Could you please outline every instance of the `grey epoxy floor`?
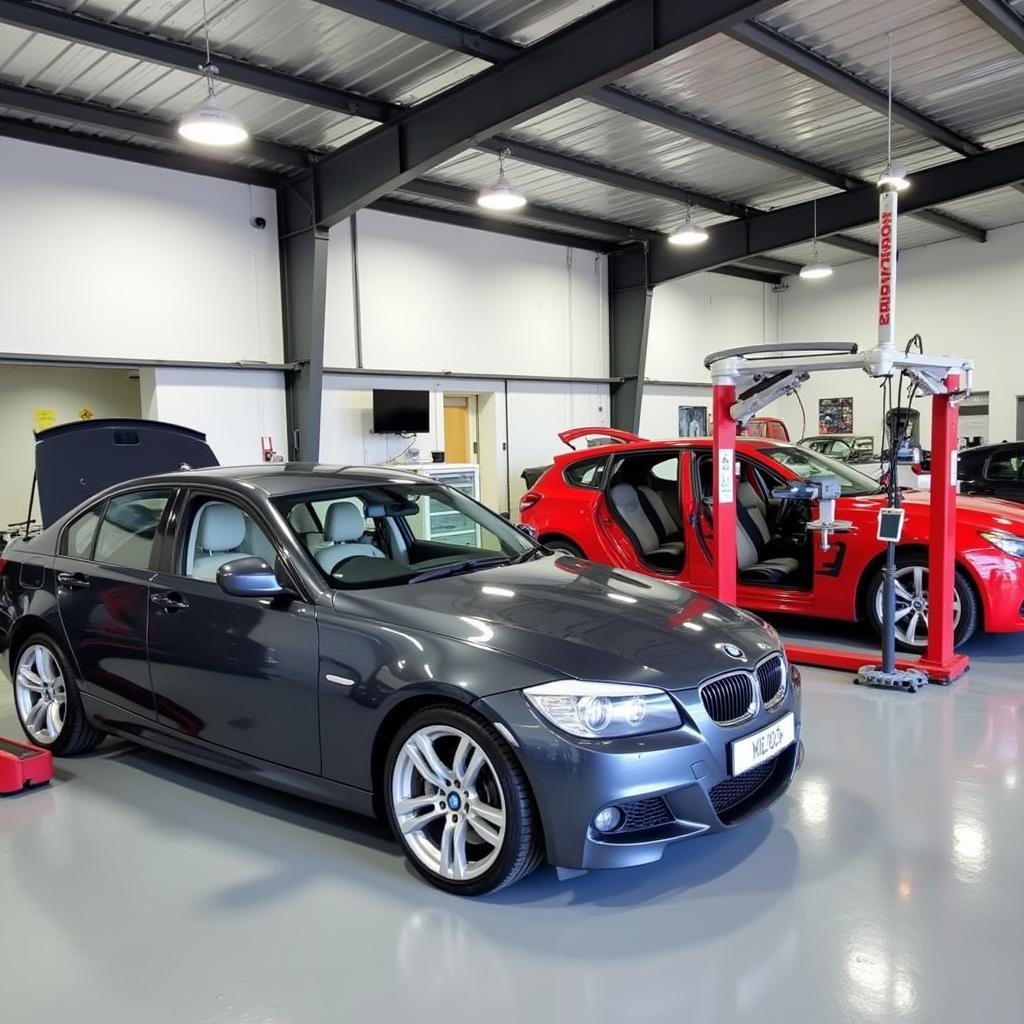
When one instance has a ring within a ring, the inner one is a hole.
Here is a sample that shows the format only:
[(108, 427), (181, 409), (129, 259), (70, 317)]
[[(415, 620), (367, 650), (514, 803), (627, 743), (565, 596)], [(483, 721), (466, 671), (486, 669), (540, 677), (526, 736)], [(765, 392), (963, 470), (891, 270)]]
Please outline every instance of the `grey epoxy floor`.
[[(784, 1022), (1022, 1021), (1021, 970), (1024, 965), (1024, 637), (983, 639), (972, 644), (973, 672), (956, 686), (912, 695), (861, 690), (839, 675), (805, 670), (805, 764), (790, 794), (769, 814), (738, 831), (677, 846), (660, 865), (557, 882), (550, 869), (486, 901), (461, 901), (435, 892), (413, 876), (380, 825), (240, 783), (110, 740), (94, 755), (61, 762), (51, 788), (0, 801), (0, 1020), (18, 1024), (74, 1020), (80, 1024), (297, 1024), (301, 1022), (434, 1021)], [(19, 736), (6, 684), (0, 702), (0, 735)]]

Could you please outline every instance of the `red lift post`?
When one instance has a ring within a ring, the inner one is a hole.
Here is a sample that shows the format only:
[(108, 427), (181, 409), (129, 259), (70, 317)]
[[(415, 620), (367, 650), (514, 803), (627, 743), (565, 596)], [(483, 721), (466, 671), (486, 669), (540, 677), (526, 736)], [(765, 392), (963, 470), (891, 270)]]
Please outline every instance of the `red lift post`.
[[(928, 643), (922, 658), (896, 658), (895, 669), (915, 669), (933, 682), (948, 684), (965, 674), (969, 666), (968, 657), (954, 653), (955, 496), (959, 401), (968, 391), (974, 364), (968, 359), (897, 352), (894, 340), (897, 196), (894, 189), (885, 189), (880, 198), (880, 236), (884, 242), (879, 251), (879, 347), (859, 355), (856, 346), (839, 343), (805, 343), (753, 346), (714, 353), (705, 360), (713, 379), (714, 528), (713, 549), (716, 598), (735, 604), (737, 587), (735, 447), (738, 417), (744, 422), (771, 401), (796, 391), (812, 371), (858, 369), (880, 379), (904, 371), (932, 396), (932, 463), (930, 515)], [(828, 646), (795, 643), (785, 645), (790, 661), (858, 673), (864, 666), (865, 654)]]

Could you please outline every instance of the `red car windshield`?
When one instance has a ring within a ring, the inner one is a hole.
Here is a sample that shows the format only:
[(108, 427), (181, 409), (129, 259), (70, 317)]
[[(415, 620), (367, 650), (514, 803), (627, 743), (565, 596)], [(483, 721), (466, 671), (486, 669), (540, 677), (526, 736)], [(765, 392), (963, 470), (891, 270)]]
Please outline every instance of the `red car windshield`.
[(796, 446), (776, 446), (769, 449), (763, 449), (763, 454), (789, 469), (803, 479), (814, 475), (827, 474), (837, 477), (840, 482), (843, 496), (862, 496), (880, 493), (879, 484), (872, 478), (858, 471), (851, 466), (805, 448)]

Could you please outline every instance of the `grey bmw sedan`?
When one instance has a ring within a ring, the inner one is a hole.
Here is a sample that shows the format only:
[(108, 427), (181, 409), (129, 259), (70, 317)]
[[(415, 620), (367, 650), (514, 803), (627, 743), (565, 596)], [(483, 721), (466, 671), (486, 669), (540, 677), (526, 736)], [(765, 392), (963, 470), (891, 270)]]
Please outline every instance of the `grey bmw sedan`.
[(30, 741), (61, 756), (88, 750), (110, 733), (243, 778), (388, 820), (415, 870), (450, 892), (475, 896), (512, 884), (544, 861), (563, 869), (614, 868), (654, 861), (672, 842), (735, 827), (783, 795), (799, 763), (800, 682), (773, 630), (756, 617), (671, 584), (547, 551), (497, 515), (457, 491), (393, 469), (290, 464), (184, 471), (120, 482), (65, 513), (32, 540), (12, 542), (0, 557), (0, 639), (8, 654), (18, 715)]

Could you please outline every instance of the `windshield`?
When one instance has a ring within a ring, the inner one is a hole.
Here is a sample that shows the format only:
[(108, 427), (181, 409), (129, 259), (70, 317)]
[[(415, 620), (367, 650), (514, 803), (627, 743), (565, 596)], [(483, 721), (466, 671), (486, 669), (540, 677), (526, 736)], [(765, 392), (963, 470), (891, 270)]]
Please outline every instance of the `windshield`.
[(803, 447), (777, 446), (765, 451), (766, 455), (795, 473), (804, 480), (813, 475), (827, 474), (837, 477), (840, 482), (843, 496), (861, 496), (879, 493), (879, 485), (875, 480), (848, 465)]
[(429, 483), (413, 484), (398, 481), (276, 499), (275, 504), (301, 544), (333, 587), (344, 589), (399, 585), (524, 560), (540, 550), (507, 521), (455, 489)]

